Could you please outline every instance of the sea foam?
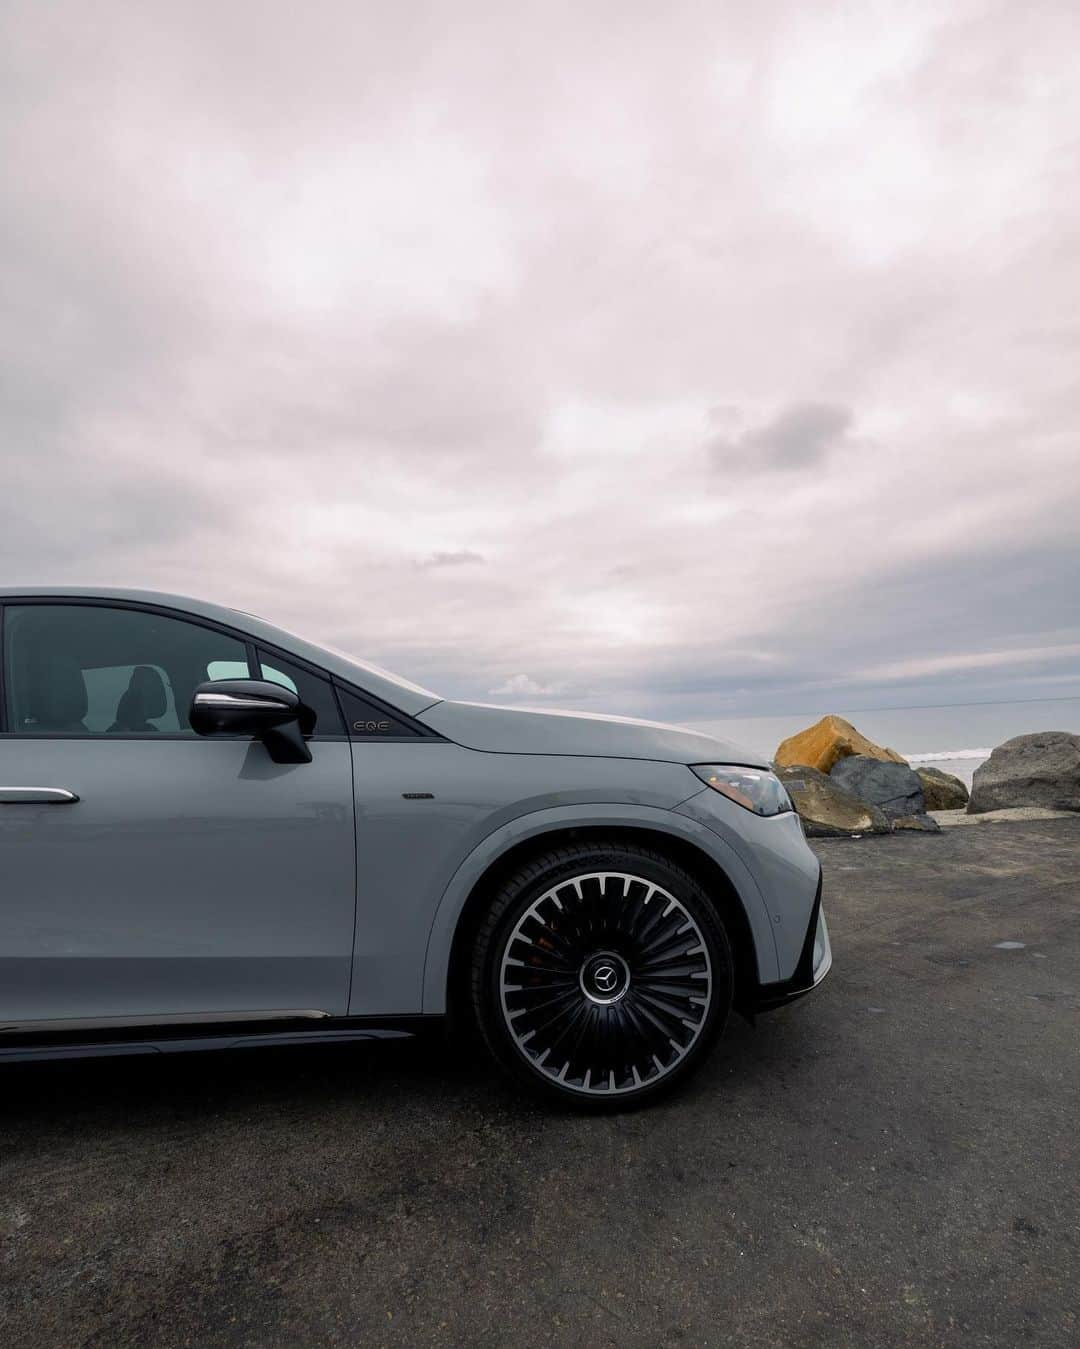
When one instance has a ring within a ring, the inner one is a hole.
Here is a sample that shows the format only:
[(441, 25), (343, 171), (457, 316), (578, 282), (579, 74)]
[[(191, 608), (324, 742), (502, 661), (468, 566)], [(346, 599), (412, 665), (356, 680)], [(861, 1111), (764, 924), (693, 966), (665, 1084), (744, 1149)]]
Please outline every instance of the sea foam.
[(980, 748), (913, 754), (908, 754), (904, 756), (910, 763), (923, 763), (947, 760), (961, 760), (984, 759), (989, 758), (992, 752), (992, 748)]

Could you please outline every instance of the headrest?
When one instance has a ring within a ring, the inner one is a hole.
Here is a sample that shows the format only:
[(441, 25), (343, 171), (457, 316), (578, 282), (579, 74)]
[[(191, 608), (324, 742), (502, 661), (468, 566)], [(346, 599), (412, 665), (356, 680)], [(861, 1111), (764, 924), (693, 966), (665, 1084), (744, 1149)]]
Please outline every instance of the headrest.
[(133, 669), (127, 689), (119, 700), (114, 728), (120, 730), (140, 731), (158, 729), (147, 725), (148, 719), (159, 717), (165, 713), (167, 706), (167, 697), (164, 683), (158, 671), (148, 666), (138, 666)]
[(130, 694), (140, 698), (143, 718), (156, 718), (165, 714), (167, 707), (167, 696), (165, 684), (159, 671), (150, 666), (136, 666), (133, 671), (126, 696)]

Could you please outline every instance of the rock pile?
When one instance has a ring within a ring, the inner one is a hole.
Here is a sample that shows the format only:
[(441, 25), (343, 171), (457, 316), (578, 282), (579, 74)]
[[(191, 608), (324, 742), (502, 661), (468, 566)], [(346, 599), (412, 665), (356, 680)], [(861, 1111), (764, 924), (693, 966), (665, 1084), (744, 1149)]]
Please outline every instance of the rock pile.
[(1044, 732), (1012, 738), (994, 750), (988, 760), (975, 770), (971, 795), (959, 779), (934, 767), (913, 768), (894, 750), (874, 744), (843, 718), (831, 715), (780, 743), (773, 766), (787, 787), (808, 835), (821, 837), (885, 833), (895, 829), (937, 831), (939, 824), (927, 812), (966, 810), (971, 815), (1027, 809), (1080, 812), (1080, 735), (1067, 732)]
[[(809, 836), (821, 837), (887, 833), (894, 829), (920, 829), (935, 833), (939, 825), (927, 815), (924, 781), (895, 750), (875, 744), (844, 719), (830, 714), (805, 730), (783, 741), (776, 751), (774, 768), (786, 785)], [(946, 780), (957, 785), (967, 801), (963, 785), (941, 773), (942, 784), (935, 783), (935, 793), (944, 793)]]

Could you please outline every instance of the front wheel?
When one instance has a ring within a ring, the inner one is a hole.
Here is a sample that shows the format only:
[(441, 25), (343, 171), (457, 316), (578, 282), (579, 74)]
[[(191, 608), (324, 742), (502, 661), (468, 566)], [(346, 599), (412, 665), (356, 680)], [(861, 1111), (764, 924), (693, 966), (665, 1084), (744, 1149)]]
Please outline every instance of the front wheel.
[(620, 843), (561, 847), (526, 865), (502, 885), (478, 932), (472, 975), (474, 1009), (485, 1038), (497, 1061), (520, 1081), (550, 1097), (592, 1109), (637, 1104), (661, 1094), (696, 1068), (728, 1018), (733, 988), (731, 948), (721, 920), (697, 880), (657, 852)]

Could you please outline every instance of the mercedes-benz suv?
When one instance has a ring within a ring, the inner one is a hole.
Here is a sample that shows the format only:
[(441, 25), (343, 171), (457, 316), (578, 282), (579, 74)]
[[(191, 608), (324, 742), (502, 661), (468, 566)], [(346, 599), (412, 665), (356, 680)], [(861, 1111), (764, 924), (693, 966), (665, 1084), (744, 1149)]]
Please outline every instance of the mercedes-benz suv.
[(150, 1052), (407, 1035), (451, 1013), (475, 1023), (498, 1063), (526, 1087), (589, 1108), (643, 1101), (672, 1086), (699, 1064), (734, 1006), (751, 1015), (816, 987), (832, 964), (817, 864), (784, 788), (761, 757), (693, 731), (646, 721), (458, 703), (226, 607), (140, 590), (0, 589), (0, 1059)]

